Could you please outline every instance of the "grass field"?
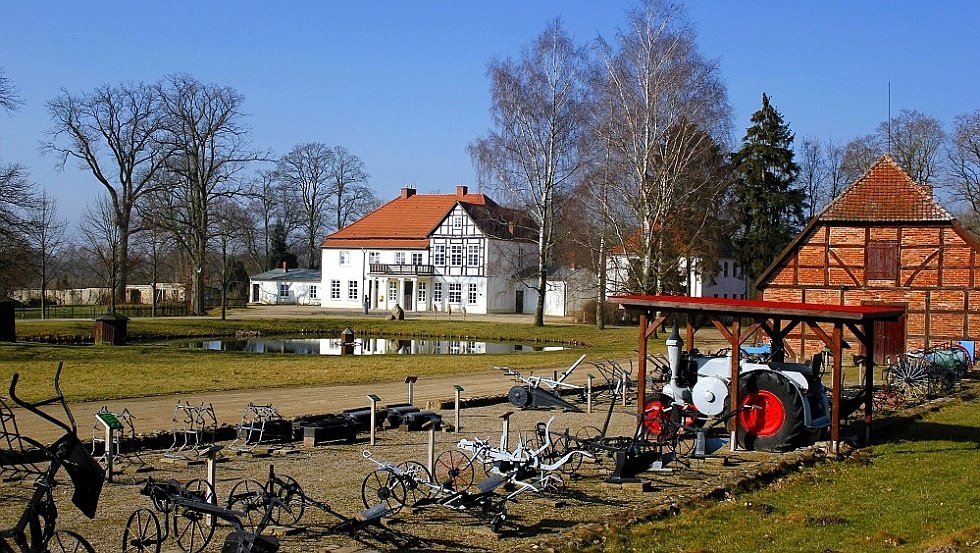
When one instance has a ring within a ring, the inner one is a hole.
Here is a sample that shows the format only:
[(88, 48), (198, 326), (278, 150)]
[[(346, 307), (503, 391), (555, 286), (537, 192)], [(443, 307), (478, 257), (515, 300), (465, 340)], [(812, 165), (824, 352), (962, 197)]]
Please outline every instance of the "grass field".
[(734, 495), (725, 501), (706, 503), (684, 508), (680, 515), (630, 528), (610, 529), (590, 551), (627, 552), (739, 553), (744, 552), (914, 552), (947, 553), (980, 551), (980, 399), (970, 391), (940, 410), (893, 426), (877, 434), (877, 444), (860, 450), (842, 462), (832, 462), (794, 474), (762, 489)]
[[(526, 324), (482, 322), (456, 322), (427, 320), (385, 321), (374, 319), (306, 319), (222, 320), (203, 318), (199, 319), (131, 319), (128, 324), (129, 346), (53, 345), (28, 341), (41, 339), (70, 341), (69, 337), (86, 336), (94, 331), (93, 320), (21, 321), (17, 323), (18, 343), (0, 345), (0, 382), (7, 382), (15, 371), (24, 374), (22, 394), (27, 398), (48, 395), (51, 377), (59, 361), (72, 366), (73, 380), (70, 387), (70, 401), (101, 400), (190, 392), (301, 385), (345, 384), (401, 379), (407, 375), (430, 376), (461, 373), (503, 364), (526, 370), (567, 366), (584, 352), (592, 359), (635, 356), (636, 328), (613, 327), (600, 331), (589, 325), (548, 325), (542, 328)], [(267, 336), (305, 334), (313, 336), (338, 336), (347, 325), (359, 336), (400, 336), (567, 344), (575, 347), (569, 350), (498, 355), (326, 356), (293, 354), (261, 354), (181, 349), (162, 343), (177, 338), (231, 336), (240, 331)]]

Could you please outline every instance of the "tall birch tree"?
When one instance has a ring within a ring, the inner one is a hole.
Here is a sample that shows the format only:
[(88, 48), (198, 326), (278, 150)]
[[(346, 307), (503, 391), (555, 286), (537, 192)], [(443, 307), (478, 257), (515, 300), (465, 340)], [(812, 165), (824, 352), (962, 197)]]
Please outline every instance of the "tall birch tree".
[(563, 197), (575, 183), (582, 164), (579, 156), (585, 103), (587, 91), (582, 78), (586, 60), (586, 51), (573, 43), (560, 21), (556, 19), (522, 53), (520, 59), (491, 60), (488, 71), (491, 81), (491, 111), (493, 129), (470, 145), (468, 150), (486, 187), (500, 191), (507, 200), (526, 210), (537, 226), (537, 254), (535, 288), (537, 297), (533, 325), (543, 326), (547, 275), (551, 252), (556, 240), (554, 222)]

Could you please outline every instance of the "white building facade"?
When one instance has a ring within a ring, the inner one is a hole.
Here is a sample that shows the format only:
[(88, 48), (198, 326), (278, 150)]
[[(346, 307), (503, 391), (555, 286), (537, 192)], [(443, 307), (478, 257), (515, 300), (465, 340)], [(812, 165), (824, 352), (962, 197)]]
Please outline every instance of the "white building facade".
[[(678, 260), (678, 273), (687, 290), (687, 295), (691, 297), (700, 297), (738, 299), (747, 299), (747, 282), (741, 268), (733, 258), (718, 258), (718, 271), (714, 274), (708, 274), (703, 268), (702, 258), (695, 256), (691, 257), (683, 257)], [(606, 296), (629, 293), (629, 257), (621, 252), (607, 256), (607, 275)]]
[(325, 239), (322, 250), (322, 307), (350, 309), (392, 309), (397, 305), (407, 312), (440, 311), (483, 314), (524, 312), (534, 306), (524, 301), (524, 288), (515, 279), (535, 261), (536, 243), (522, 213), (499, 206), (483, 194), (469, 194), (467, 187), (459, 186), (455, 195), (420, 195), (405, 187), (399, 197)]

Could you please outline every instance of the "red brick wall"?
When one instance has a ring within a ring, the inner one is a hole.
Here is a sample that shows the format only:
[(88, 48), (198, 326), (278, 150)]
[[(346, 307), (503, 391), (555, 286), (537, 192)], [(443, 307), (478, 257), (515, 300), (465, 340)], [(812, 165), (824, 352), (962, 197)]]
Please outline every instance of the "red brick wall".
[[(763, 300), (835, 305), (860, 305), (865, 302), (907, 305), (907, 344), (909, 348), (951, 340), (980, 339), (980, 289), (977, 274), (980, 258), (971, 241), (965, 240), (951, 225), (866, 227), (858, 226), (833, 226), (818, 224), (761, 286)], [(865, 247), (868, 239), (898, 241), (900, 266), (898, 280), (866, 280), (865, 275)], [(790, 347), (802, 358), (807, 358), (824, 347), (807, 328), (790, 336)], [(854, 345), (856, 340), (847, 333), (846, 339)]]

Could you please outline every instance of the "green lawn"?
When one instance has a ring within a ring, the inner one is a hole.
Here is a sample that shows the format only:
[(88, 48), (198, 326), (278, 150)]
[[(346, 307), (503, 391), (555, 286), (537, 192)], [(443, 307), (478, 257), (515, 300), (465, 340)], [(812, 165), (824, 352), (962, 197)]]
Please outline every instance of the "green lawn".
[[(130, 319), (128, 326), (130, 340), (139, 344), (118, 347), (104, 346), (54, 345), (29, 342), (41, 338), (84, 336), (94, 333), (94, 321), (19, 321), (17, 325), (18, 343), (0, 345), (0, 382), (8, 382), (14, 371), (24, 374), (22, 394), (26, 397), (44, 397), (50, 393), (50, 378), (59, 362), (65, 363), (66, 393), (72, 401), (136, 397), (189, 392), (300, 385), (344, 384), (401, 379), (410, 374), (425, 376), (462, 373), (504, 365), (527, 370), (568, 366), (584, 352), (588, 361), (612, 357), (635, 357), (636, 328), (613, 327), (601, 332), (591, 325), (550, 325), (540, 328), (525, 324), (420, 320), (388, 321), (373, 319), (313, 319), (221, 320), (208, 318), (186, 319)], [(159, 343), (185, 337), (234, 336), (236, 331), (258, 332), (264, 336), (300, 334), (315, 336), (337, 336), (348, 325), (360, 336), (374, 335), (569, 344), (576, 347), (563, 351), (492, 355), (328, 356), (292, 354), (257, 354), (181, 349)]]
[(679, 515), (627, 529), (614, 529), (602, 536), (602, 544), (588, 550), (620, 552), (630, 551), (703, 553), (774, 552), (916, 552), (949, 553), (980, 550), (980, 400), (968, 393), (965, 400), (956, 400), (948, 406), (921, 419), (893, 426), (878, 434), (878, 444), (858, 451), (844, 462), (832, 462), (788, 476), (763, 489), (738, 495), (727, 501), (685, 507)]

